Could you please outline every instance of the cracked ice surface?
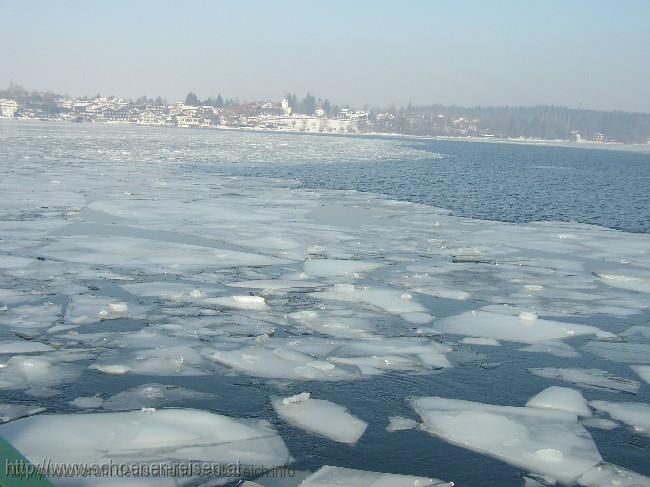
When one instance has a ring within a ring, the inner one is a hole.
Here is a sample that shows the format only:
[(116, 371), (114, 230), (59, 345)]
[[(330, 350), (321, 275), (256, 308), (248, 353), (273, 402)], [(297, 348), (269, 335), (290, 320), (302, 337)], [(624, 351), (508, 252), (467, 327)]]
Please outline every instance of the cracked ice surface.
[[(504, 352), (528, 378), (544, 384), (539, 390), (569, 382), (582, 388), (588, 402), (603, 390), (645, 394), (647, 377), (648, 326), (637, 326), (648, 309), (647, 279), (650, 274), (650, 237), (581, 224), (547, 222), (522, 225), (455, 217), (442, 209), (391, 200), (376, 194), (326, 190), (302, 190), (294, 181), (219, 175), (211, 168), (237, 162), (253, 165), (265, 163), (421, 157), (421, 152), (395, 141), (253, 134), (224, 134), (221, 143), (202, 139), (200, 132), (175, 141), (176, 132), (133, 132), (111, 140), (112, 132), (52, 129), (39, 149), (23, 131), (0, 147), (0, 236), (0, 399), (10, 405), (18, 394), (27, 409), (6, 407), (6, 418), (32, 413), (44, 397), (56, 397), (67, 411), (167, 406), (194, 400), (217, 405), (219, 399), (187, 389), (182, 392), (161, 387), (192, 378), (222, 378), (314, 390), (304, 382), (328, 384), (386, 378), (398, 384), (406, 376), (435, 381), (480, 360), (487, 365), (505, 363)], [(577, 396), (557, 393), (538, 397), (536, 416), (559, 418), (558, 407), (576, 411)], [(488, 374), (482, 379), (494, 394), (511, 387)], [(575, 422), (561, 422), (561, 429), (588, 441)], [(559, 455), (541, 447), (535, 461), (553, 462)], [(359, 419), (372, 425), (370, 411), (351, 409)], [(73, 392), (77, 382), (94, 384), (95, 391)], [(573, 463), (562, 457), (573, 474), (589, 462)], [(318, 400), (344, 403), (319, 391)]]

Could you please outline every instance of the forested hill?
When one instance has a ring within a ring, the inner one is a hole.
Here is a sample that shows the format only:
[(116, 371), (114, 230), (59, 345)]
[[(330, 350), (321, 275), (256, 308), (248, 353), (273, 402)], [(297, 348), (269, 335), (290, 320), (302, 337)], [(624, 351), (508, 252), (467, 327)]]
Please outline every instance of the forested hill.
[(466, 107), (432, 105), (428, 106), (410, 106), (401, 111), (401, 121), (395, 120), (400, 125), (404, 123), (403, 129), (423, 134), (446, 135), (475, 135), (479, 136), (492, 135), (499, 137), (516, 138), (521, 137), (547, 139), (609, 141), (628, 143), (648, 143), (650, 139), (650, 114), (573, 109), (555, 106), (517, 107)]

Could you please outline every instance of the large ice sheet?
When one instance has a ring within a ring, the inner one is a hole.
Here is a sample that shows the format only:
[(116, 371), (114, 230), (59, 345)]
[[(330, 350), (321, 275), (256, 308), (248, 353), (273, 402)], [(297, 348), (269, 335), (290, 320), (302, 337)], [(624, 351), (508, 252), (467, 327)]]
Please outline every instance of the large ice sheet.
[(326, 400), (311, 398), (309, 393), (302, 393), (297, 395), (285, 398), (273, 397), (272, 404), (277, 414), (290, 423), (309, 432), (318, 434), (334, 441), (352, 444), (356, 443), (368, 427), (366, 422), (354, 416), (344, 407)]
[(238, 251), (193, 245), (118, 236), (114, 236), (109, 239), (90, 236), (78, 236), (74, 237), (62, 237), (57, 241), (44, 247), (41, 252), (47, 256), (71, 262), (146, 269), (156, 269), (160, 271), (169, 271), (196, 270), (206, 268), (224, 268), (248, 265), (253, 266), (263, 266), (281, 263), (285, 261), (274, 257)]
[(435, 322), (435, 327), (446, 333), (508, 341), (533, 344), (539, 342), (562, 339), (580, 335), (593, 335), (605, 337), (613, 337), (616, 336), (592, 326), (542, 319), (538, 318), (535, 313), (523, 312), (517, 316), (477, 310), (445, 318)]
[[(289, 453), (282, 439), (266, 421), (244, 421), (204, 411), (189, 409), (164, 409), (127, 412), (37, 415), (0, 426), (0, 435), (33, 462), (40, 462), (46, 458), (54, 464), (71, 464), (132, 463), (135, 459), (142, 464), (181, 462), (188, 462), (253, 465), (270, 468), (288, 463), (290, 458)], [(96, 478), (81, 478), (58, 479), (63, 485), (94, 485)], [(179, 477), (176, 481), (193, 485), (196, 479)]]
[(582, 474), (602, 460), (600, 455), (589, 433), (577, 423), (576, 416), (565, 412), (524, 407), (501, 406), (435, 397), (421, 397), (413, 400), (412, 405), (421, 417), (426, 431), (456, 445), (488, 455), (535, 473), (547, 475), (567, 484), (575, 482)]

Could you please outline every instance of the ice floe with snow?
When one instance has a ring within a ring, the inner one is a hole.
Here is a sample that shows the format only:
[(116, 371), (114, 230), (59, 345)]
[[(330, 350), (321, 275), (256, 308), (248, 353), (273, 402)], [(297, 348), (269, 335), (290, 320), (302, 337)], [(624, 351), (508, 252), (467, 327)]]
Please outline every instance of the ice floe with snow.
[(278, 415), (288, 422), (306, 431), (317, 434), (334, 441), (352, 444), (356, 443), (368, 427), (366, 422), (354, 416), (344, 407), (326, 400), (311, 398), (309, 393), (302, 393), (297, 395), (285, 398), (272, 398), (272, 405)]
[(524, 407), (503, 406), (435, 397), (421, 397), (413, 400), (412, 405), (423, 421), (424, 430), (453, 444), (488, 455), (535, 473), (551, 476), (564, 483), (574, 483), (584, 472), (603, 461), (589, 433), (578, 423), (575, 415), (562, 411)]

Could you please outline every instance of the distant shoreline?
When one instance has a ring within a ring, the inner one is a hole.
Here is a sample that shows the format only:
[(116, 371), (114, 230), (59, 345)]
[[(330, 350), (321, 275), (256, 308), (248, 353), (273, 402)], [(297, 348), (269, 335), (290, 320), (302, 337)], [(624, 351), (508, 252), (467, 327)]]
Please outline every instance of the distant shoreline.
[(138, 127), (145, 129), (174, 129), (182, 131), (193, 131), (197, 130), (208, 131), (246, 132), (278, 134), (345, 137), (376, 138), (421, 141), (443, 141), (500, 144), (573, 148), (579, 149), (608, 150), (621, 151), (650, 154), (650, 144), (627, 144), (615, 142), (596, 143), (592, 142), (583, 142), (579, 143), (560, 139), (533, 139), (461, 136), (449, 136), (419, 135), (379, 132), (363, 132), (359, 133), (345, 132), (326, 132), (291, 130), (248, 127), (233, 127), (219, 126), (209, 128), (205, 127), (189, 128), (131, 123), (89, 122), (78, 123), (66, 120), (56, 119), (43, 120), (32, 118), (0, 118), (0, 123), (7, 122), (19, 123), (23, 122), (32, 123), (38, 122), (45, 123), (63, 123), (76, 126)]

